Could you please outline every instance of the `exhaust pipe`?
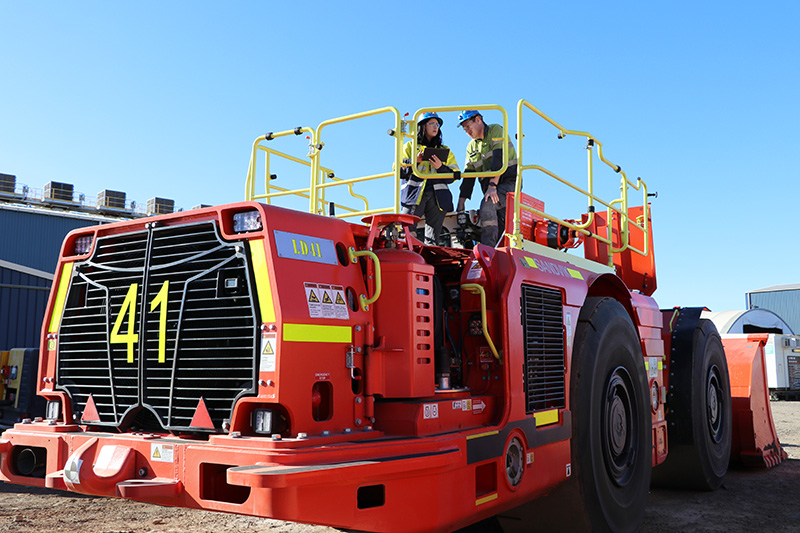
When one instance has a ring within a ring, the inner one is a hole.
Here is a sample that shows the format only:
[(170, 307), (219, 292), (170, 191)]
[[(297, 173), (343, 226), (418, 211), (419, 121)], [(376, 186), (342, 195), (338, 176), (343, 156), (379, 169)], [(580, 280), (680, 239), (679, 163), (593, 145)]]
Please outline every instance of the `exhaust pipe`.
[(43, 478), (45, 474), (46, 458), (46, 449), (41, 447), (25, 447), (15, 451), (13, 462), (13, 466), (16, 473), (21, 476)]

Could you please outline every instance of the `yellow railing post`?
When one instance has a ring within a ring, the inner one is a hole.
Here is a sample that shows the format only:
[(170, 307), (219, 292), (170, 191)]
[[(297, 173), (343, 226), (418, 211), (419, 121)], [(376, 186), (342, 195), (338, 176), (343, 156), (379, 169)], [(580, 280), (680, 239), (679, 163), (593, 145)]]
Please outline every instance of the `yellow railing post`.
[(521, 192), (522, 174), (524, 169), (523, 160), (524, 141), (523, 124), (523, 104), (524, 100), (519, 100), (517, 107), (517, 172), (514, 195), (514, 205), (513, 234), (510, 239), (510, 245), (514, 248), (522, 248), (523, 239), (521, 229)]
[(309, 145), (309, 149), (308, 156), (311, 160), (311, 171), (309, 193), (309, 213), (317, 213), (318, 206), (317, 189), (320, 170), (319, 150), (321, 150), (323, 146), (319, 141), (319, 127), (312, 136)]

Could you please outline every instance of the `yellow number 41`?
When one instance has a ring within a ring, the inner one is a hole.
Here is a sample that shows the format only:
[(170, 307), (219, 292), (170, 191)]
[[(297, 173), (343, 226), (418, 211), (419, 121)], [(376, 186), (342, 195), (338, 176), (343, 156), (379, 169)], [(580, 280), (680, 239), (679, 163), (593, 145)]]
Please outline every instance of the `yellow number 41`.
[[(129, 288), (111, 332), (110, 339), (111, 344), (127, 344), (127, 362), (132, 364), (134, 360), (133, 353), (134, 345), (138, 343), (139, 337), (134, 331), (136, 319), (138, 284), (134, 282)], [(167, 279), (151, 303), (150, 309), (151, 313), (160, 306), (159, 319), (159, 334), (158, 363), (165, 363), (167, 306), (169, 281)], [(127, 315), (127, 333), (119, 334)]]

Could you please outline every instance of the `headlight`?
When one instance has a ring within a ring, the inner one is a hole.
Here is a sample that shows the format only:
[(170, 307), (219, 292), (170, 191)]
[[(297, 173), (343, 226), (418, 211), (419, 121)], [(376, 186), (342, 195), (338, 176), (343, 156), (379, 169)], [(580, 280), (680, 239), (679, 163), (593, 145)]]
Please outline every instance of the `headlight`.
[(93, 240), (93, 235), (85, 235), (79, 237), (75, 240), (74, 251), (74, 255), (85, 255), (89, 253), (91, 249)]
[(58, 401), (48, 400), (46, 406), (46, 420), (58, 420), (60, 417), (60, 402)]
[(259, 434), (271, 434), (273, 427), (273, 411), (268, 409), (257, 409), (253, 411), (252, 420), (252, 426), (254, 431)]
[(263, 226), (261, 221), (260, 212), (257, 210), (240, 212), (233, 215), (233, 220), (234, 232), (238, 233), (261, 230)]

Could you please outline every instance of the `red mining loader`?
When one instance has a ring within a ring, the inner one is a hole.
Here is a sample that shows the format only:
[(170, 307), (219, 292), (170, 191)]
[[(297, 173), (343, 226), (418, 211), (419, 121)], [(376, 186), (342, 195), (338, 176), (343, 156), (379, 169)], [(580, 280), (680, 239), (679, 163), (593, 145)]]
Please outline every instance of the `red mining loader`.
[[(459, 236), (475, 234), (475, 214), (462, 213), (451, 226), (449, 246), (427, 246), (417, 239), (418, 217), (398, 214), (402, 142), (408, 139), (417, 151), (415, 120), (425, 112), (452, 113), (454, 107), (422, 108), (407, 122), (395, 108), (384, 108), (259, 137), (254, 144), (244, 202), (78, 229), (64, 241), (42, 331), (38, 393), (47, 400), (47, 417), (18, 423), (0, 438), (0, 478), (12, 483), (333, 526), (356, 531), (447, 532), (481, 521), (524, 514), (525, 504), (548, 502), (553, 528), (569, 523), (597, 530), (634, 531), (641, 525), (651, 482), (710, 490), (722, 484), (732, 449), (780, 462), (780, 445), (764, 424), (751, 422), (770, 408), (763, 389), (741, 410), (730, 396), (739, 378), (731, 379), (721, 337), (697, 307), (661, 311), (652, 296), (656, 286), (649, 194), (643, 180), (632, 181), (602, 154), (602, 144), (586, 132), (567, 130), (522, 99), (517, 105), (517, 190), (509, 196), (506, 232), (496, 247), (459, 242)], [(394, 168), (382, 174), (341, 178), (321, 163), (324, 133), (339, 122), (390, 115)], [(563, 137), (586, 137), (589, 166), (588, 185), (578, 186), (539, 165), (524, 163), (523, 115), (541, 117)], [(560, 219), (521, 189), (523, 172), (562, 185), (587, 202), (577, 219)], [(276, 186), (269, 157), (308, 167), (311, 185)], [(619, 178), (620, 198), (601, 200), (592, 166), (594, 154)], [(275, 139), (306, 134), (310, 140), (307, 159), (268, 148)], [(393, 204), (378, 208), (359, 193), (377, 179), (393, 185)], [(309, 213), (273, 205), (286, 197), (307, 202)], [(501, 116), (505, 133), (510, 130), (504, 108), (487, 105), (472, 109)], [(266, 192), (255, 194), (256, 173), (263, 166)], [(529, 526), (539, 525), (548, 513), (528, 512)], [(503, 171), (508, 167), (509, 134), (503, 144)], [(742, 373), (761, 371), (751, 359)], [(753, 415), (745, 430), (739, 415)]]

